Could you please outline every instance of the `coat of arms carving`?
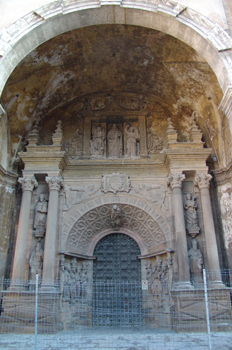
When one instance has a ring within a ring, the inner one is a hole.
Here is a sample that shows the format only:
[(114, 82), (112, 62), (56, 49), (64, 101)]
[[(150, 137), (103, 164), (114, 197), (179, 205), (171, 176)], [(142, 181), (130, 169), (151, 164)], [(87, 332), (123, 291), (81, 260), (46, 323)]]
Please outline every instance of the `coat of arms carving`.
[(131, 188), (131, 185), (129, 176), (125, 174), (115, 173), (111, 173), (113, 174), (106, 174), (102, 175), (102, 189), (101, 189), (104, 193), (111, 192), (115, 193), (116, 194), (118, 192), (129, 192)]

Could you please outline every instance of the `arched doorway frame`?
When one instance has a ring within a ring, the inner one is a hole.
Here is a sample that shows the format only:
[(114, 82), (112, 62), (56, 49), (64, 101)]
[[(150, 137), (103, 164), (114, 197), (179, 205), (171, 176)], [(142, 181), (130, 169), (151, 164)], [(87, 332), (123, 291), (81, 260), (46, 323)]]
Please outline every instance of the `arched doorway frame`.
[[(154, 205), (139, 197), (129, 194), (111, 194), (109, 193), (98, 196), (92, 198), (86, 201), (71, 208), (68, 212), (64, 218), (62, 228), (60, 246), (60, 251), (65, 251), (68, 238), (71, 231), (76, 222), (86, 214), (90, 212), (93, 209), (98, 208), (104, 205), (111, 205), (116, 203), (124, 205), (128, 205), (136, 208), (139, 210), (143, 211), (150, 216), (153, 221), (157, 223), (162, 231), (166, 244), (171, 244), (172, 238), (171, 229), (168, 220), (157, 206)], [(110, 226), (94, 235), (89, 243), (88, 247), (85, 254), (92, 253), (94, 249), (96, 242), (108, 232), (112, 231), (112, 227), (111, 229)], [(138, 244), (142, 252), (147, 253), (147, 249), (145, 245), (146, 244), (142, 242), (142, 238), (137, 235), (133, 233), (132, 229), (121, 227), (125, 234), (132, 237)]]
[(174, 37), (182, 41), (194, 49), (206, 60), (213, 70), (224, 93), (232, 83), (232, 54), (228, 50), (232, 45), (232, 40), (225, 30), (219, 26), (195, 11), (177, 3), (162, 0), (145, 2), (138, 0), (132, 2), (125, 0), (112, 1), (100, 0), (91, 2), (83, 0), (76, 3), (70, 3), (64, 1), (52, 2), (33, 11), (19, 20), (4, 32), (0, 41), (0, 53), (2, 57), (0, 61), (0, 93), (2, 93), (4, 86), (11, 73), (21, 60), (29, 54), (34, 49), (46, 41), (58, 35), (68, 31), (88, 26), (104, 24), (122, 24), (142, 26), (161, 31)]

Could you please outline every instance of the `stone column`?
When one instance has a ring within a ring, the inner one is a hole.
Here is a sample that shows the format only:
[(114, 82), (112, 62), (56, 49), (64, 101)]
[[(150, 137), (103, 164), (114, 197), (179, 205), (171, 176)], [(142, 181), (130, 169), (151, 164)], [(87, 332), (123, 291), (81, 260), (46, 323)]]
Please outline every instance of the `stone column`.
[(208, 269), (212, 271), (212, 279), (216, 282), (221, 283), (221, 277), (219, 259), (215, 231), (213, 217), (211, 202), (209, 188), (212, 177), (210, 174), (197, 174), (195, 178), (195, 184), (199, 187), (201, 194), (202, 207), (204, 227), (205, 232), (206, 246), (207, 255)]
[(189, 263), (188, 257), (187, 242), (185, 224), (183, 204), (182, 189), (182, 182), (185, 178), (184, 174), (169, 175), (168, 183), (173, 191), (173, 202), (174, 214), (175, 228), (176, 246), (176, 250), (178, 262), (179, 279), (179, 283), (180, 287), (187, 288), (191, 288), (190, 280)]
[(12, 285), (14, 285), (21, 281), (25, 279), (25, 266), (26, 260), (27, 246), (29, 223), (30, 213), (31, 199), (33, 188), (39, 186), (34, 176), (26, 177), (19, 178), (19, 182), (22, 186), (22, 199), (21, 203), (19, 219), (17, 237), (16, 242), (14, 259), (12, 275)]
[(47, 218), (46, 233), (45, 239), (44, 256), (43, 264), (42, 285), (42, 289), (47, 290), (51, 290), (54, 286), (55, 270), (56, 246), (57, 229), (58, 219), (58, 211), (59, 195), (59, 191), (62, 185), (62, 178), (58, 177), (46, 177), (46, 182), (48, 183), (49, 191), (49, 198)]

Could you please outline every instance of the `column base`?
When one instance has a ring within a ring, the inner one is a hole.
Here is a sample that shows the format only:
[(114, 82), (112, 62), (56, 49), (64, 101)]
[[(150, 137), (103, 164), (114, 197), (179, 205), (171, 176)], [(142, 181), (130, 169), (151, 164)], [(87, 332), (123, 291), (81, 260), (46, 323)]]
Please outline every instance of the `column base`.
[(172, 287), (172, 291), (180, 291), (193, 290), (194, 288), (192, 284), (188, 281), (178, 281), (180, 282), (175, 282)]
[(45, 283), (43, 284), (42, 284), (39, 290), (40, 292), (45, 293), (59, 293), (60, 291), (58, 287), (59, 286), (57, 286), (52, 283)]
[(221, 280), (212, 281), (208, 280), (207, 283), (207, 289), (225, 289), (227, 288), (223, 283)]

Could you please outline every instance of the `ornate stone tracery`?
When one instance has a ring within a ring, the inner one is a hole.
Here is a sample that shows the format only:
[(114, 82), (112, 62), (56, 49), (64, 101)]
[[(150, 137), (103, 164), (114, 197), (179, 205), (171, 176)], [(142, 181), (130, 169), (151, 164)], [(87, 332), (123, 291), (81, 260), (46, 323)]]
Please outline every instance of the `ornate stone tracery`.
[[(89, 211), (78, 220), (72, 227), (69, 233), (66, 246), (72, 249), (86, 253), (93, 237), (103, 231), (112, 227), (112, 221), (111, 217), (112, 211), (111, 206), (107, 205), (103, 205)], [(121, 204), (120, 207), (120, 219), (121, 227), (125, 228), (137, 233), (141, 238), (148, 250), (158, 245), (166, 242), (165, 236), (159, 224), (146, 212), (132, 205)]]

